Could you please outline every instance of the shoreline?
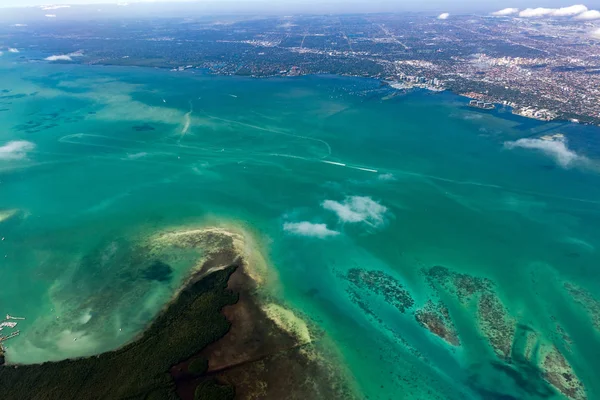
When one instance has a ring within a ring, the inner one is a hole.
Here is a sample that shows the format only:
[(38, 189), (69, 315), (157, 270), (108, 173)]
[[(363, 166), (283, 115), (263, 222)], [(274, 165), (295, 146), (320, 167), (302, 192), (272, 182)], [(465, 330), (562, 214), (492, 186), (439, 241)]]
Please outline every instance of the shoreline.
[[(311, 338), (307, 341), (300, 335), (281, 326), (265, 310), (264, 303), (268, 301), (257, 291), (254, 283), (243, 268), (238, 268), (229, 278), (228, 289), (238, 294), (238, 301), (223, 308), (222, 313), (231, 324), (227, 333), (222, 337), (188, 359), (172, 367), (170, 373), (174, 380), (180, 398), (186, 400), (194, 398), (194, 390), (210, 379), (235, 388), (235, 397), (243, 399), (250, 398), (290, 399), (321, 398), (350, 399), (359, 397), (342, 371), (342, 367), (334, 361), (337, 357), (329, 358), (323, 357), (319, 346), (320, 338), (311, 331)], [(198, 363), (205, 369), (199, 374), (193, 370)], [(297, 322), (301, 324), (305, 322), (298, 318)]]
[[(182, 70), (173, 69), (173, 66), (156, 66), (129, 64), (107, 63), (100, 62), (96, 63), (58, 62), (48, 62), (54, 64), (63, 64), (70, 65), (75, 64), (92, 66), (113, 67), (127, 67), (148, 68), (162, 70), (169, 72), (185, 73), (191, 71), (195, 73), (200, 70), (202, 74), (211, 76), (226, 77), (235, 77), (255, 79), (294, 78), (306, 76), (331, 76), (374, 80), (380, 82), (390, 83), (383, 77), (360, 75), (337, 73), (308, 73), (296, 75), (283, 75), (279, 74), (265, 75), (250, 75), (228, 74), (213, 72), (209, 67), (198, 67), (186, 68)], [(549, 120), (532, 117), (512, 112), (512, 110), (516, 110), (527, 106), (511, 107), (511, 114), (524, 118), (541, 122), (562, 122), (571, 123), (588, 126), (600, 127), (600, 122), (596, 123), (590, 122), (574, 122), (570, 117), (557, 117)], [(433, 90), (426, 87), (415, 86), (403, 88), (396, 88), (392, 85), (388, 85), (397, 91), (421, 89), (434, 93), (448, 92), (459, 97), (475, 98), (469, 96), (468, 93), (460, 92), (448, 87)], [(497, 105), (505, 105), (502, 100), (494, 99), (491, 102)], [(585, 115), (581, 115), (577, 114), (578, 119), (584, 119), (595, 118)], [(45, 61), (43, 58), (35, 61)]]
[[(91, 67), (141, 68), (147, 70), (159, 70), (165, 72), (171, 72), (193, 74), (199, 73), (206, 76), (225, 77), (233, 77), (251, 79), (286, 79), (302, 77), (319, 76), (331, 76), (343, 78), (349, 78), (366, 79), (375, 81), (388, 83), (384, 77), (322, 72), (311, 73), (307, 73), (296, 75), (282, 75), (278, 74), (266, 75), (250, 75), (228, 74), (216, 72), (212, 71), (209, 67), (197, 67), (187, 68), (183, 70), (173, 70), (173, 66), (126, 64), (100, 62), (66, 61), (47, 61), (43, 58), (34, 58), (26, 60), (54, 65), (75, 65)], [(581, 121), (590, 118), (590, 116), (582, 115), (577, 115), (579, 122), (573, 122), (571, 117), (558, 117), (551, 120), (547, 120), (530, 117), (512, 112), (513, 115), (529, 120), (537, 121), (543, 123), (550, 123), (554, 122), (563, 123), (569, 123), (586, 126), (600, 127), (600, 123)], [(449, 87), (444, 87), (444, 90), (434, 91), (418, 87), (413, 87), (409, 89), (402, 89), (411, 91), (417, 89), (423, 89), (434, 94), (441, 93), (449, 93), (458, 97), (475, 98), (469, 96), (470, 93), (461, 92)], [(490, 101), (497, 105), (505, 105), (501, 100), (494, 99)], [(520, 108), (520, 107), (511, 107), (511, 111)], [(401, 89), (394, 89), (400, 91)]]
[[(253, 398), (259, 394), (276, 399), (293, 392), (298, 399), (311, 398), (322, 392), (333, 398), (345, 399), (358, 398), (347, 376), (341, 372), (345, 366), (322, 354), (324, 349), (313, 336), (317, 329), (310, 329), (305, 321), (273, 300), (273, 296), (263, 290), (266, 285), (256, 270), (257, 255), (246, 253), (249, 249), (239, 233), (220, 228), (189, 229), (185, 227), (180, 230), (167, 230), (148, 236), (149, 252), (163, 250), (159, 245), (185, 247), (203, 244), (209, 249), (172, 297), (157, 314), (148, 327), (126, 344), (116, 349), (96, 355), (37, 364), (14, 364), (0, 365), (0, 382), (3, 398), (10, 399), (42, 397), (51, 391), (53, 397), (120, 398), (142, 393), (149, 397), (195, 399), (199, 394), (229, 398)], [(310, 332), (310, 340), (306, 341), (298, 332)], [(188, 369), (191, 362), (197, 359), (193, 372)], [(269, 393), (263, 392), (268, 385)], [(314, 384), (306, 386), (307, 380)], [(270, 313), (273, 308), (279, 313)]]
[[(42, 365), (49, 363), (58, 363), (64, 361), (70, 361), (83, 360), (100, 356), (100, 355), (119, 351), (142, 338), (173, 304), (177, 302), (181, 294), (192, 287), (197, 283), (215, 272), (224, 270), (234, 265), (239, 265), (243, 263), (241, 254), (233, 257), (226, 263), (217, 267), (212, 266), (215, 260), (210, 258), (201, 260), (199, 269), (198, 264), (190, 269), (188, 276), (184, 278), (179, 286), (172, 292), (170, 297), (141, 331), (133, 336), (128, 341), (113, 349), (96, 354), (78, 357), (70, 357), (58, 360), (50, 360), (33, 363), (0, 363), (0, 366), (11, 366), (18, 367)], [(157, 234), (149, 236), (143, 239), (135, 238), (139, 241), (145, 240), (150, 241), (173, 232), (180, 232), (187, 233), (191, 232), (205, 234), (240, 234), (218, 227), (207, 227), (201, 226), (194, 229), (183, 229), (179, 230), (173, 229), (164, 230)], [(224, 249), (217, 249), (217, 253), (225, 253)], [(217, 254), (218, 257), (223, 254)]]

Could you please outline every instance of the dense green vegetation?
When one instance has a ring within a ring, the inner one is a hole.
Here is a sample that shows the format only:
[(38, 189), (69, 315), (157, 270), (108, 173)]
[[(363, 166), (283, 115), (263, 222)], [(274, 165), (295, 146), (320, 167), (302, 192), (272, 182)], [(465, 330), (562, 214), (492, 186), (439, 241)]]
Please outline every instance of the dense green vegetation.
[(208, 367), (208, 360), (204, 358), (198, 358), (191, 361), (188, 366), (188, 370), (190, 373), (197, 374), (202, 374), (207, 371)]
[[(230, 267), (222, 271), (216, 272), (188, 287), (155, 321), (140, 338), (121, 349), (94, 357), (35, 365), (0, 367), (0, 397), (5, 400), (20, 399), (103, 399), (143, 398), (170, 399), (176, 398), (175, 385), (169, 373), (169, 368), (197, 353), (207, 345), (221, 338), (228, 330), (230, 325), (221, 312), (222, 307), (237, 302), (237, 295), (226, 289), (228, 278), (236, 267)], [(213, 398), (211, 394), (218, 394), (220, 399), (232, 398), (234, 388), (218, 385), (212, 380), (201, 384), (196, 391), (196, 398)]]
[(231, 386), (219, 385), (213, 380), (207, 380), (199, 385), (196, 389), (194, 400), (226, 400), (234, 398), (234, 391)]

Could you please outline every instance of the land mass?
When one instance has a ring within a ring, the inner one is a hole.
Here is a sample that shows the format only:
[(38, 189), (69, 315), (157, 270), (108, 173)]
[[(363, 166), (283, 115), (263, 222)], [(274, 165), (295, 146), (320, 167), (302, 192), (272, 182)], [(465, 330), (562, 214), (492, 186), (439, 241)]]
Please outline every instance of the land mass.
[[(223, 399), (242, 398), (314, 398), (319, 394), (327, 393), (327, 398), (354, 398), (353, 391), (330, 356), (324, 357), (316, 332), (291, 311), (273, 302), (268, 303), (260, 296), (257, 283), (260, 279), (250, 271), (246, 262), (238, 252), (240, 236), (216, 229), (173, 231), (152, 239), (153, 246), (148, 247), (150, 255), (166, 246), (211, 248), (203, 258), (202, 265), (193, 272), (185, 286), (139, 338), (119, 349), (91, 357), (32, 365), (0, 365), (0, 385), (3, 399), (61, 399), (76, 398), (99, 399)], [(232, 260), (236, 263), (223, 268), (223, 263)]]
[[(46, 59), (52, 62), (167, 68), (177, 72), (202, 68), (217, 74), (263, 77), (270, 76), (294, 76), (308, 74), (334, 74), (370, 77), (409, 87), (424, 85), (435, 90), (448, 89), (458, 94), (472, 93), (481, 101), (510, 105), (519, 115), (544, 120), (576, 120), (581, 123), (600, 124), (600, 108), (598, 104), (600, 71), (598, 37), (586, 33), (581, 21), (572, 19), (503, 18), (486, 15), (453, 15), (448, 19), (436, 19), (433, 15), (402, 14), (300, 15), (282, 17), (266, 16), (221, 16), (212, 18), (200, 15), (191, 7), (184, 17), (128, 20), (127, 24), (97, 20), (83, 9), (78, 17), (66, 15), (54, 21), (33, 21), (25, 26), (6, 25), (0, 28), (1, 44), (15, 51), (32, 49), (51, 56)], [(0, 95), (0, 103), (11, 100), (16, 94), (7, 93)], [(22, 23), (25, 17), (19, 9), (18, 22)], [(31, 55), (18, 55), (29, 63)], [(79, 13), (78, 8), (73, 6), (72, 12)]]

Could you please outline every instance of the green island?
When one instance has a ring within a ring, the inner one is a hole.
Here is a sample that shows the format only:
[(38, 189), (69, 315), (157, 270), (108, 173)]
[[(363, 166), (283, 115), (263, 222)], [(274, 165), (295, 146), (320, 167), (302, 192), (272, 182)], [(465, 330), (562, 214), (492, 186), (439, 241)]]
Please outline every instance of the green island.
[(251, 243), (251, 239), (246, 234), (215, 228), (176, 229), (145, 237), (129, 250), (129, 270), (138, 269), (160, 281), (170, 273), (169, 264), (155, 259), (176, 260), (182, 251), (199, 250), (193, 259), (194, 267), (170, 302), (139, 337), (119, 349), (88, 357), (25, 365), (6, 363), (3, 356), (0, 368), (0, 384), (3, 399), (177, 399), (192, 400), (201, 399), (222, 400), (235, 398), (314, 398), (322, 393), (333, 399), (351, 399), (357, 397), (341, 367), (335, 349), (323, 340), (324, 334), (278, 301), (264, 289), (266, 276), (264, 261)]
[[(0, 368), (0, 385), (3, 389), (3, 399), (49, 399), (62, 398), (111, 399), (177, 399), (176, 385), (169, 373), (171, 366), (188, 358), (224, 336), (230, 328), (230, 324), (221, 312), (222, 308), (237, 301), (238, 295), (227, 289), (227, 281), (237, 266), (231, 266), (220, 271), (216, 271), (187, 287), (138, 339), (120, 349), (93, 357), (32, 365), (15, 366), (5, 365)], [(233, 398), (233, 388), (204, 381), (197, 387), (196, 398), (226, 399)], [(217, 392), (221, 397), (214, 397)]]

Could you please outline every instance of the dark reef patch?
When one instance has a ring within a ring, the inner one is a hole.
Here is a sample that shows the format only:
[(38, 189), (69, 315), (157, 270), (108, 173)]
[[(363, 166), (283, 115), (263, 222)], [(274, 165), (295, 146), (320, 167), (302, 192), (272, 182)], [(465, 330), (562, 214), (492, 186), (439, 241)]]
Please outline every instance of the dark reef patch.
[(455, 298), (462, 304), (466, 304), (473, 300), (477, 302), (477, 319), (480, 331), (489, 341), (496, 355), (502, 359), (509, 359), (515, 330), (515, 322), (509, 316), (502, 303), (494, 291), (494, 283), (489, 279), (456, 272), (442, 266), (435, 266), (422, 271), (428, 283), (435, 292), (442, 290)]
[(145, 269), (143, 271), (143, 277), (148, 280), (151, 280), (161, 282), (166, 282), (171, 280), (173, 271), (171, 267), (167, 264), (159, 260), (155, 260)]
[(422, 271), (429, 284), (432, 288), (437, 290), (438, 285), (446, 290), (450, 293), (456, 295), (461, 302), (466, 301), (473, 295), (486, 291), (491, 290), (493, 286), (493, 282), (486, 278), (475, 277), (467, 274), (454, 272), (443, 266), (436, 266)]
[(574, 302), (578, 304), (587, 310), (595, 328), (600, 331), (600, 301), (595, 297), (588, 291), (583, 288), (576, 285), (568, 282), (564, 284), (564, 288), (572, 298)]
[(372, 270), (366, 270), (357, 268), (353, 268), (348, 271), (345, 277), (352, 285), (361, 290), (367, 290), (375, 294), (383, 297), (387, 303), (398, 309), (401, 313), (405, 313), (407, 309), (413, 307), (414, 301), (410, 294), (399, 281), (390, 275), (382, 271)]
[(455, 328), (447, 308), (443, 303), (439, 302), (435, 305), (430, 299), (424, 307), (416, 311), (415, 312), (415, 318), (420, 325), (450, 344), (454, 346), (459, 346), (460, 342)]
[(12, 95), (2, 95), (1, 94), (0, 99), (12, 100), (13, 99), (19, 99), (24, 98), (28, 96), (27, 94), (16, 94)]
[(146, 123), (145, 124), (137, 125), (133, 126), (132, 129), (137, 132), (152, 131), (156, 129), (150, 125)]
[[(487, 340), (496, 356), (495, 361), (471, 367), (473, 371), (469, 379), (469, 385), (485, 399), (504, 399), (523, 398), (523, 394), (537, 398), (552, 398), (559, 392), (571, 400), (583, 400), (587, 398), (584, 386), (575, 374), (571, 366), (558, 349), (551, 344), (542, 342), (535, 330), (512, 317), (496, 292), (495, 284), (489, 279), (456, 272), (442, 266), (435, 266), (428, 269), (423, 269), (422, 273), (432, 289), (435, 297), (439, 297), (442, 292), (453, 297), (461, 304), (474, 307), (476, 311), (476, 323), (481, 336)], [(422, 326), (453, 344), (453, 325), (445, 306), (438, 298), (436, 303), (431, 300), (422, 308), (415, 312), (415, 317)], [(587, 308), (593, 320), (600, 314), (598, 303), (585, 291), (572, 284), (566, 283), (565, 288), (575, 300)], [(494, 383), (492, 389), (485, 376), (498, 376), (503, 385)], [(570, 340), (558, 325), (557, 330), (568, 346)], [(510, 391), (516, 389), (522, 393), (518, 395)]]

